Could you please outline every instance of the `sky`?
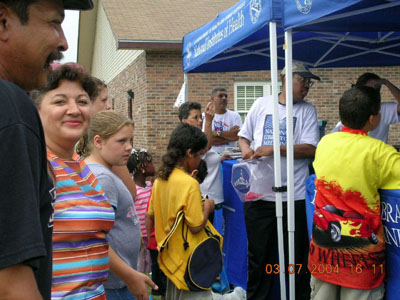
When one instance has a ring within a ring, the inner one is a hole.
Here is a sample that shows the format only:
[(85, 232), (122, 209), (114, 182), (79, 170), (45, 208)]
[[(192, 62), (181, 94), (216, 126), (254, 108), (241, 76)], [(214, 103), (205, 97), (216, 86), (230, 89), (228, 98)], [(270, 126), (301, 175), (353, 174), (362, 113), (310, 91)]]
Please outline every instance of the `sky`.
[(63, 63), (72, 62), (76, 62), (77, 60), (78, 33), (79, 23), (79, 12), (75, 11), (65, 10), (65, 18), (62, 24), (63, 29), (69, 46), (68, 50), (64, 52), (64, 58), (59, 62)]

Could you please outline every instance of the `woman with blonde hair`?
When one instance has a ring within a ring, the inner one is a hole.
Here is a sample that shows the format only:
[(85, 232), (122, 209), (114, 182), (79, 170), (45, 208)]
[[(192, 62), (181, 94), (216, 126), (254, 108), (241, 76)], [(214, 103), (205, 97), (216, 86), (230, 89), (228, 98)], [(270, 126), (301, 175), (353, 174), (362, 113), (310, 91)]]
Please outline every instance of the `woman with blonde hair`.
[(132, 122), (120, 113), (111, 110), (98, 112), (93, 117), (88, 132), (88, 136), (89, 156), (84, 160), (88, 165), (99, 181), (109, 201), (115, 210), (115, 225), (107, 235), (110, 245), (110, 274), (107, 282), (104, 283), (106, 290), (107, 299), (111, 300), (116, 299), (136, 299), (133, 295), (140, 297), (144, 295), (148, 296), (146, 287), (142, 290), (138, 289), (136, 285), (135, 276), (141, 275), (143, 280), (151, 282), (147, 276), (136, 271), (138, 255), (140, 248), (141, 240), (139, 219), (134, 205), (133, 198), (121, 179), (112, 171), (112, 167), (125, 166), (132, 150), (133, 128)]

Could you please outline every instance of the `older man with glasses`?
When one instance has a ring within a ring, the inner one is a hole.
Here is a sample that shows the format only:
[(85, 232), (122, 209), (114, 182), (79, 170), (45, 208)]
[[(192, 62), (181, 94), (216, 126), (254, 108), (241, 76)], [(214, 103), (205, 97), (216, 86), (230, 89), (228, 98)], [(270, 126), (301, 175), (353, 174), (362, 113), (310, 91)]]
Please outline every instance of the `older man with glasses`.
[[(321, 80), (318, 76), (314, 75), (302, 64), (298, 62), (293, 62), (293, 115), (294, 137), (294, 161), (295, 233), (295, 250), (296, 274), (296, 299), (310, 299), (309, 281), (311, 276), (307, 273), (308, 241), (305, 210), (305, 182), (309, 174), (308, 166), (315, 153), (316, 146), (319, 141), (319, 130), (316, 111), (314, 106), (304, 101), (313, 83), (312, 79)], [(271, 191), (264, 199), (244, 204), (244, 210), (248, 242), (248, 276), (247, 299), (258, 300), (270, 299), (273, 281), (273, 274), (267, 274), (266, 267), (270, 266), (276, 275), (279, 271), (277, 228), (275, 201), (275, 193)], [(251, 108), (240, 132), (238, 144), (241, 149), (243, 159), (254, 158), (265, 156), (273, 167), (273, 126), (272, 122), (273, 104), (273, 96), (258, 98)], [(284, 169), (286, 165), (286, 97), (285, 68), (280, 75), (283, 82), (283, 90), (279, 97), (279, 121), (281, 164)], [(283, 218), (285, 246), (285, 253), (288, 254), (287, 243), (287, 195), (283, 192), (284, 210)], [(266, 180), (271, 181), (273, 176), (273, 171), (265, 174)], [(286, 186), (286, 176), (282, 177), (282, 185)], [(250, 147), (251, 142), (255, 142), (253, 148)]]

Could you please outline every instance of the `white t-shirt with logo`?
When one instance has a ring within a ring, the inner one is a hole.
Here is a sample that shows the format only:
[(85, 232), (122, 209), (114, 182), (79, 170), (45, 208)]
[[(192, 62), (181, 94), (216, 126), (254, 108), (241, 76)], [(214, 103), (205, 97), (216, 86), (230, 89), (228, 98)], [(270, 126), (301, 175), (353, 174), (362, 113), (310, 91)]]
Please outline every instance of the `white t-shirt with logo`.
[[(241, 127), (242, 123), (240, 115), (236, 112), (235, 112), (228, 109), (227, 110), (224, 114), (215, 114), (214, 117), (212, 124), (212, 131), (228, 131), (232, 129), (235, 125)], [(220, 152), (224, 152), (226, 146), (235, 147), (237, 146), (237, 142), (229, 142), (227, 143), (222, 145), (216, 146), (212, 146), (211, 149), (212, 151), (222, 153)], [(204, 126), (203, 129), (204, 131)]]
[[(261, 146), (268, 146), (273, 145), (273, 125), (272, 121), (273, 107), (273, 96), (269, 96), (256, 99), (247, 116), (244, 124), (238, 135), (254, 143), (254, 150)], [(307, 144), (317, 146), (319, 139), (319, 128), (317, 120), (317, 114), (314, 106), (308, 103), (303, 100), (294, 104), (293, 109), (294, 145)], [(294, 199), (297, 200), (305, 199), (305, 182), (309, 175), (309, 167), (310, 159), (294, 159)], [(280, 134), (280, 145), (286, 145), (286, 106), (279, 104)], [(275, 193), (271, 191), (270, 195), (267, 195), (266, 200), (271, 201), (275, 201)], [(282, 184), (284, 187), (287, 183), (286, 172), (282, 172)], [(286, 169), (286, 157), (281, 156), (281, 167)], [(266, 157), (270, 160), (270, 165), (273, 166), (273, 155)], [(264, 176), (274, 176), (274, 172), (269, 172)], [(283, 192), (283, 200), (287, 201), (287, 194)]]
[[(381, 140), (387, 144), (388, 139), (389, 129), (391, 124), (399, 123), (399, 117), (397, 108), (398, 108), (399, 103), (389, 102), (381, 102), (381, 118), (380, 122), (378, 126), (375, 130), (369, 132), (368, 135), (377, 139)], [(340, 121), (332, 131), (333, 132), (339, 131), (343, 125)]]

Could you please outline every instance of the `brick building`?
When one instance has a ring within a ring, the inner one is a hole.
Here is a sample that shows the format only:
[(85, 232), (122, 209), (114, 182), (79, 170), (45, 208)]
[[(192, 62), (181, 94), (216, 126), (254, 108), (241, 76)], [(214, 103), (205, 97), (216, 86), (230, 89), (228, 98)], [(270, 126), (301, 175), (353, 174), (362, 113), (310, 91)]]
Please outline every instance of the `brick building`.
[[(170, 133), (178, 123), (177, 110), (173, 105), (183, 82), (181, 47), (181, 40), (184, 35), (209, 21), (222, 11), (235, 4), (236, 0), (164, 0), (150, 1), (128, 0), (103, 0), (95, 3), (95, 10), (81, 13), (78, 56), (78, 61), (95, 76), (105, 80), (108, 85), (113, 108), (130, 116), (130, 110), (135, 124), (134, 139), (134, 146), (139, 148), (143, 147), (153, 154), (157, 165), (167, 145)], [(189, 101), (196, 101), (204, 105), (209, 101), (211, 89), (216, 86), (222, 86), (227, 88), (229, 95), (228, 107), (239, 112), (244, 117), (256, 97), (270, 93), (269, 71), (252, 72), (189, 74)], [(316, 106), (319, 120), (328, 120), (327, 131), (331, 130), (338, 121), (338, 101), (341, 94), (355, 82), (358, 76), (367, 71), (375, 73), (390, 80), (395, 86), (400, 86), (400, 67), (380, 67), (378, 68), (343, 68), (313, 69), (313, 73), (321, 76), (322, 82), (315, 85), (310, 90), (307, 100)], [(400, 144), (400, 125), (391, 126), (389, 144)], [(393, 101), (388, 90), (383, 86), (382, 91), (383, 99)], [(126, 96), (130, 89), (134, 94), (133, 99)]]

